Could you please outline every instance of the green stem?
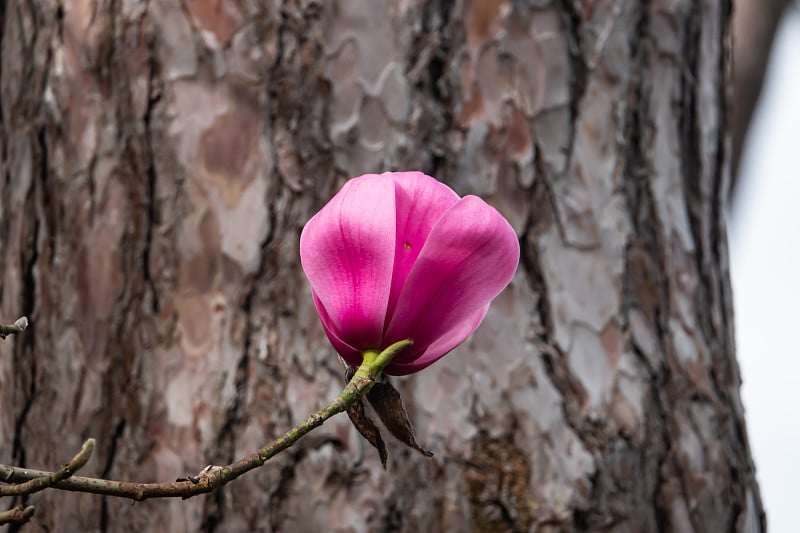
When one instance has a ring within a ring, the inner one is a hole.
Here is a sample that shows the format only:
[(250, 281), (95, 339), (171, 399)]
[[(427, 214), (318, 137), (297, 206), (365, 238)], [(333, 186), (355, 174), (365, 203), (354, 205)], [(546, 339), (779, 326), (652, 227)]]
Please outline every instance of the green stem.
[(366, 350), (363, 354), (362, 363), (356, 373), (358, 376), (360, 372), (365, 379), (372, 379), (373, 381), (378, 378), (383, 369), (390, 363), (393, 358), (403, 350), (412, 345), (413, 341), (407, 339), (396, 342), (380, 352), (376, 350)]

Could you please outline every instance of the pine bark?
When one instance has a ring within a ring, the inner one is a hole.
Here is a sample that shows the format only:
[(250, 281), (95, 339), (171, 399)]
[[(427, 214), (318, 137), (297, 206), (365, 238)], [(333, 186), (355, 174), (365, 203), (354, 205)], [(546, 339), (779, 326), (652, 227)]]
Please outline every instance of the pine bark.
[(388, 0), (220, 2), (14, 0), (0, 3), (0, 258), (0, 310), (4, 323), (24, 314), (32, 320), (26, 335), (0, 342), (0, 463), (56, 469), (90, 436), (97, 438), (95, 457), (83, 473), (133, 481), (166, 481), (247, 455), (332, 398), (343, 385), (343, 368), (322, 334), (299, 263), (298, 240), (303, 223), (352, 175), (391, 169), (422, 169), (464, 194), (479, 194), (505, 214), (519, 234), (523, 258), (517, 275), (470, 341), (420, 375), (396, 380), (422, 445), (437, 454), (429, 460), (391, 441), (388, 471), (341, 414), (269, 464), (207, 497), (140, 503), (50, 490), (27, 499), (38, 508), (31, 529), (125, 531), (764, 531), (765, 521), (747, 441), (735, 354), (724, 206), (730, 171), (728, 120), (730, 2), (707, 0), (620, 2), (474, 0), (393, 2)]

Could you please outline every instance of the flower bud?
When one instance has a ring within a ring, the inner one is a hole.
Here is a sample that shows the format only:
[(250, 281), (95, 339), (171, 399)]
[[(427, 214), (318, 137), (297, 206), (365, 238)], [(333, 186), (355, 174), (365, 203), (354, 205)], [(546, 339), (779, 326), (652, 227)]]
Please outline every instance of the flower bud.
[(490, 303), (511, 281), (519, 261), (519, 243), (513, 228), (496, 210), (476, 196), (460, 197), (447, 186), (420, 172), (396, 172), (377, 175), (370, 174), (351, 179), (304, 227), (300, 241), (301, 263), (311, 285), (314, 301), (326, 334), (337, 351), (348, 364), (358, 367), (366, 350), (381, 350), (400, 340), (410, 339), (414, 344), (399, 353), (383, 371), (390, 375), (404, 375), (416, 372), (432, 364), (465, 340), (478, 326), (486, 315)]

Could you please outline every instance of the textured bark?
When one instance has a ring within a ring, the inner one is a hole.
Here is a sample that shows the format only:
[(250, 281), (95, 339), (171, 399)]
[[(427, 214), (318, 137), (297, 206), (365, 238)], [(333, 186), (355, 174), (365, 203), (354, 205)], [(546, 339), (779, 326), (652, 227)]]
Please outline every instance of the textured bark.
[(766, 528), (739, 399), (723, 206), (730, 168), (727, 116), (730, 3), (707, 0), (632, 2), (305, 0), (271, 2), (66, 1), (0, 2), (1, 59), (0, 232), (2, 315), (7, 322), (25, 313), (33, 323), (24, 336), (0, 342), (0, 462), (54, 468), (72, 456), (87, 436), (97, 437), (96, 455), (84, 473), (130, 480), (170, 480), (250, 453), (332, 397), (342, 385), (343, 370), (322, 332), (298, 261), (298, 235), (303, 224), (349, 176), (386, 169), (420, 168), (445, 181), (461, 194), (480, 194), (507, 216), (520, 236), (524, 258), (516, 277), (469, 342), (420, 375), (396, 381), (422, 445), (437, 453), (429, 460), (393, 441), (387, 471), (342, 414), (264, 467), (211, 495), (180, 501), (130, 502), (48, 490), (27, 499), (38, 508), (31, 530), (278, 531), (760, 531)]

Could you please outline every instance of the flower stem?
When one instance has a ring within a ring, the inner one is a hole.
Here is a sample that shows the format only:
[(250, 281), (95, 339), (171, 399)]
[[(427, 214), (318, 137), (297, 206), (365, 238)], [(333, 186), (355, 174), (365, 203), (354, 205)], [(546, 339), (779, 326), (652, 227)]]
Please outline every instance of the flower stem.
[(365, 352), (362, 364), (340, 394), (326, 406), (312, 414), (303, 422), (289, 430), (281, 437), (268, 444), (253, 454), (229, 465), (207, 467), (196, 478), (164, 483), (137, 483), (76, 476), (64, 478), (60, 474), (4, 465), (0, 465), (0, 479), (7, 484), (16, 484), (43, 477), (51, 478), (42, 483), (51, 488), (129, 498), (137, 501), (161, 497), (179, 497), (186, 498), (198, 494), (211, 492), (249, 471), (261, 466), (274, 456), (293, 445), (302, 437), (335, 415), (345, 411), (371, 389), (381, 372), (394, 356), (413, 343), (409, 340), (404, 340), (390, 346), (381, 352), (373, 351)]
[(397, 342), (384, 349), (383, 351), (371, 350), (366, 350), (363, 354), (362, 363), (358, 369), (356, 375), (360, 374), (365, 378), (374, 380), (378, 378), (385, 367), (390, 363), (393, 358), (403, 350), (412, 345), (413, 341), (409, 339), (405, 339)]

